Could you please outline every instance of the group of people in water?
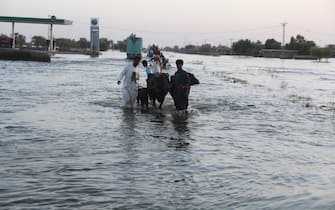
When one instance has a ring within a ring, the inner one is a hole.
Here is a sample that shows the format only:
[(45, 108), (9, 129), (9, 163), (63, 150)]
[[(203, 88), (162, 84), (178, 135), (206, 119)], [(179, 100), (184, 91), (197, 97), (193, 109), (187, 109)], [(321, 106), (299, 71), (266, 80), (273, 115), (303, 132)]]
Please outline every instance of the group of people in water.
[[(172, 75), (170, 80), (168, 89), (173, 99), (176, 110), (187, 110), (188, 106), (188, 99), (190, 91), (191, 85), (200, 84), (193, 74), (186, 72), (183, 68), (183, 60), (179, 59), (176, 62), (177, 71)], [(134, 58), (132, 63), (127, 65), (122, 71), (119, 75), (118, 79), (117, 84), (120, 85), (122, 81), (123, 106), (128, 109), (133, 109), (136, 105), (136, 100), (138, 95), (139, 87), (138, 83), (139, 79), (139, 72), (138, 67), (141, 62), (141, 56), (138, 56)], [(147, 87), (149, 90), (149, 78), (158, 78), (163, 76), (163, 74), (169, 75), (163, 72), (163, 63), (160, 54), (156, 54), (153, 58), (150, 63), (146, 60), (142, 61), (143, 66), (147, 75)]]

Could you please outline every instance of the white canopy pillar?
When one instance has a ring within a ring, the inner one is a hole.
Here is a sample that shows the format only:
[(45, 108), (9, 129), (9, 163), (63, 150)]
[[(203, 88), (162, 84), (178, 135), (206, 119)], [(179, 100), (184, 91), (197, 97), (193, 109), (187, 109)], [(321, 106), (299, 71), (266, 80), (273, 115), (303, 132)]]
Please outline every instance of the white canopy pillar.
[(50, 42), (49, 47), (49, 52), (52, 52), (54, 47), (53, 46), (53, 24), (50, 24), (50, 40), (49, 38)]
[(12, 25), (12, 48), (15, 48), (15, 33), (14, 26), (15, 28), (15, 23), (13, 20)]

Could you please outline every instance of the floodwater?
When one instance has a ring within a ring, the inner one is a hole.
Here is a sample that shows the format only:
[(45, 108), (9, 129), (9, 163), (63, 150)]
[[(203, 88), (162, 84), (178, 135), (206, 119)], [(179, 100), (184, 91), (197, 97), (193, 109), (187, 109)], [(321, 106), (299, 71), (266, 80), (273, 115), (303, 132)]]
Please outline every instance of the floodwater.
[[(215, 57), (166, 53), (173, 66), (167, 73), (173, 74), (175, 70), (174, 60), (184, 58), (186, 70), (195, 74), (202, 84), (192, 87), (190, 98), (190, 109), (188, 115), (175, 115), (172, 99), (168, 95), (161, 111), (151, 107), (149, 112), (125, 111), (121, 108), (121, 87), (116, 84), (118, 74), (126, 64), (125, 53), (107, 52), (98, 59), (79, 55), (57, 55), (48, 63), (0, 61), (0, 209), (109, 209), (113, 208), (128, 209), (335, 209), (335, 60), (330, 58), (328, 63), (302, 60), (286, 60), (228, 56)], [(145, 72), (141, 67), (141, 84), (144, 84)]]

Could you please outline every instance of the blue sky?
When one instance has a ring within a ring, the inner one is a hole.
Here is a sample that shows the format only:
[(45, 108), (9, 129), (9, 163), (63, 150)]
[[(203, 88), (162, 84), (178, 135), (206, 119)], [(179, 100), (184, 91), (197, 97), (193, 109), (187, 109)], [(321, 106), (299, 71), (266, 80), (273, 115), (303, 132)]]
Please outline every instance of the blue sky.
[[(142, 37), (145, 44), (157, 43), (161, 46), (173, 45), (198, 44), (206, 43), (230, 45), (231, 40), (235, 40), (247, 38), (264, 41), (268, 38), (274, 38), (280, 42), (282, 38), (282, 31), (281, 22), (287, 22), (286, 32), (286, 41), (291, 36), (300, 33), (310, 40), (315, 40), (320, 46), (335, 42), (335, 1), (331, 0), (215, 0), (99, 0), (92, 1), (64, 0), (51, 1), (47, 0), (31, 0), (27, 1), (17, 0), (1, 0), (0, 15), (4, 16), (47, 17), (51, 15), (75, 21), (72, 26), (55, 26), (55, 38), (65, 37), (77, 39), (81, 37), (89, 38), (89, 23), (91, 17), (100, 17), (100, 36), (115, 40), (123, 39), (133, 32)], [(23, 34), (29, 39), (35, 34), (47, 36), (47, 26), (39, 25), (17, 24), (16, 31)], [(0, 23), (0, 33), (11, 34), (11, 25), (7, 23)]]

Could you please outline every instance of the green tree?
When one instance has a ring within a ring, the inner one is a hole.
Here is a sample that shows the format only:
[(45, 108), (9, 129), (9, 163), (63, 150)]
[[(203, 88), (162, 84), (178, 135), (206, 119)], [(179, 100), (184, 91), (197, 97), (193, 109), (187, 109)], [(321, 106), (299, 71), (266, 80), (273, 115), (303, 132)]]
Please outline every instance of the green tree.
[(31, 42), (32, 45), (38, 48), (43, 48), (47, 47), (47, 42), (46, 38), (45, 38), (42, 36), (33, 36)]
[(253, 46), (253, 50), (252, 52), (253, 54), (251, 55), (256, 56), (260, 56), (262, 48), (263, 49), (264, 49), (264, 45), (261, 41), (257, 40), (257, 42), (252, 42)]
[(105, 51), (109, 49), (110, 47), (110, 43), (107, 38), (100, 38), (99, 42), (100, 40), (100, 49), (101, 51)]
[(200, 46), (200, 51), (203, 52), (209, 52), (213, 49), (212, 48), (211, 44), (204, 44)]
[(312, 41), (305, 40), (305, 39), (302, 35), (298, 35), (295, 37), (291, 37), (290, 42), (285, 47), (286, 49), (291, 50), (297, 50), (299, 55), (310, 55), (310, 50), (311, 48), (316, 46), (316, 44)]
[(331, 56), (331, 49), (328, 47), (322, 49), (322, 55), (324, 59), (325, 57), (328, 61), (328, 57), (329, 59)]
[(273, 39), (267, 39), (264, 46), (265, 49), (281, 49), (281, 43), (272, 38)]
[(173, 50), (174, 52), (178, 52), (179, 51), (179, 47), (180, 46), (177, 45), (173, 46)]
[(1, 34), (0, 37), (0, 48), (10, 48), (12, 44), (12, 39), (6, 35), (5, 34)]
[(252, 44), (250, 40), (248, 39), (244, 39), (246, 40), (240, 40), (236, 42), (234, 42), (232, 47), (234, 52), (235, 53), (239, 55), (248, 55), (249, 53), (252, 49)]
[(59, 48), (59, 49), (63, 50), (67, 50), (72, 49), (77, 47), (77, 42), (73, 39), (59, 38), (57, 39), (56, 40), (56, 44)]
[(121, 51), (122, 52), (126, 52), (126, 40), (122, 40), (124, 41), (118, 41), (116, 45), (114, 45), (115, 49), (117, 49)]
[(331, 53), (331, 52), (330, 48), (326, 48), (312, 47), (310, 50), (310, 54), (315, 57), (316, 57), (320, 62), (322, 58), (324, 58), (328, 59), (330, 57)]
[(262, 43), (259, 41), (255, 42), (252, 42), (248, 39), (244, 39), (246, 40), (240, 40), (236, 42), (234, 42), (232, 47), (235, 54), (241, 55), (254, 56), (258, 56), (260, 52), (260, 50), (264, 47)]
[(185, 47), (186, 50), (192, 50), (196, 49), (196, 46), (191, 44), (187, 45)]
[(77, 42), (76, 44), (78, 48), (83, 49), (87, 49), (91, 46), (90, 45), (89, 41), (85, 38), (80, 38)]
[(24, 35), (17, 33), (15, 33), (15, 40), (16, 46), (22, 48), (24, 44), (25, 45), (26, 43), (26, 37)]

